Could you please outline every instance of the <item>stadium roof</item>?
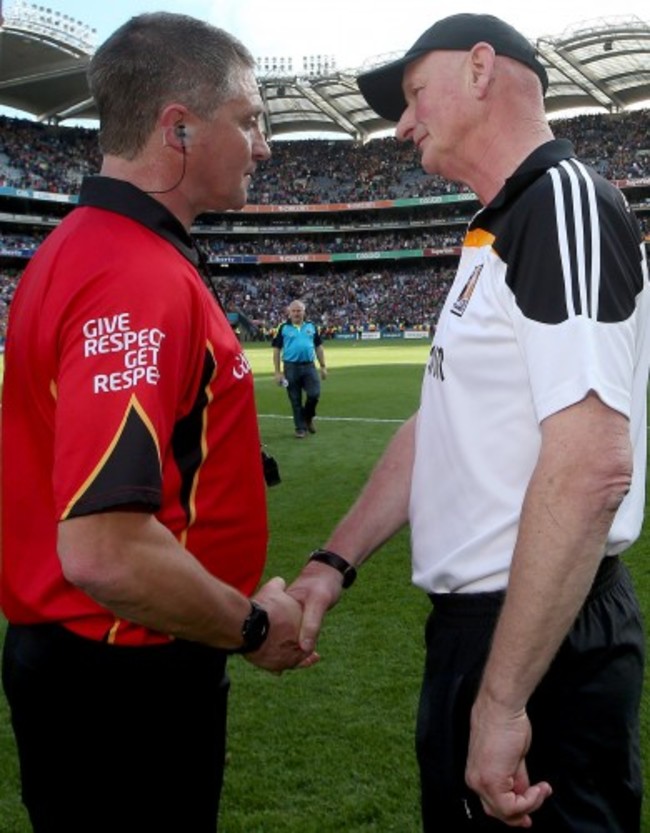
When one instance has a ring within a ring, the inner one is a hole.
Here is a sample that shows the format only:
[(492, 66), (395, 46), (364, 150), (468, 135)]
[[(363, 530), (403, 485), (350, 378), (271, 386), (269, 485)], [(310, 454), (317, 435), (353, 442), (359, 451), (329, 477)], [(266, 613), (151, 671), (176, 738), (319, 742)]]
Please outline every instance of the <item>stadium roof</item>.
[[(7, 11), (0, 32), (0, 103), (42, 121), (63, 122), (73, 119), (96, 119), (96, 112), (88, 91), (85, 71), (94, 47), (94, 30), (80, 22), (51, 10), (19, 0)], [(551, 114), (570, 109), (596, 108), (601, 111), (619, 112), (650, 99), (650, 25), (635, 16), (604, 18), (574, 25), (559, 35), (540, 37), (535, 43), (549, 75), (550, 84), (546, 99), (547, 112)], [(258, 76), (261, 92), (267, 108), (267, 131), (270, 138), (292, 134), (337, 134), (361, 140), (392, 126), (369, 109), (356, 84), (356, 73), (393, 58), (393, 53), (368, 62), (359, 70), (333, 71), (323, 76), (278, 74), (268, 73)]]

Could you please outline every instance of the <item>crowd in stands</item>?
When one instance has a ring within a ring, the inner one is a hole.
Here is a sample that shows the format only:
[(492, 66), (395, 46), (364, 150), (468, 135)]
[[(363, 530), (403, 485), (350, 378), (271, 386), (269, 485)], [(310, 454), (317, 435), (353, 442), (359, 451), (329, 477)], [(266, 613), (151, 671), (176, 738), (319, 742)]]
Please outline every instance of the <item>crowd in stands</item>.
[(10, 186), (40, 191), (70, 194), (77, 194), (83, 176), (99, 171), (100, 157), (97, 142), (97, 131), (91, 128), (72, 127), (68, 128), (0, 116), (0, 186)]
[[(433, 327), (452, 272), (446, 260), (427, 259), (360, 262), (342, 271), (330, 265), (303, 273), (297, 268), (251, 267), (254, 271), (219, 270), (215, 283), (228, 309), (238, 310), (260, 324), (260, 332), (267, 333), (282, 320), (288, 300), (300, 296), (307, 302), (309, 315), (330, 333), (377, 327)], [(249, 203), (280, 205), (348, 203), (452, 193), (463, 188), (423, 174), (414, 146), (383, 137), (363, 145), (339, 140), (308, 140), (272, 142), (273, 157), (258, 169), (249, 194)], [(231, 215), (200, 218), (202, 225), (211, 229), (197, 236), (209, 256), (367, 252), (459, 246), (465, 221), (471, 213), (467, 203), (449, 209), (431, 206), (428, 211), (402, 210), (396, 224), (381, 221), (387, 228), (377, 229), (378, 213), (357, 212), (311, 216), (301, 213), (297, 222), (301, 226), (320, 226), (315, 232), (287, 233), (287, 215)], [(83, 176), (100, 170), (96, 129), (76, 127), (60, 127), (0, 116), (0, 186), (75, 195)], [(617, 181), (650, 178), (650, 109), (614, 115), (589, 115), (551, 122), (555, 135), (571, 139), (579, 155), (608, 178)], [(26, 259), (47, 232), (4, 223), (0, 231), (0, 254), (13, 265), (0, 273), (0, 339), (4, 338), (6, 311), (21, 270), (6, 259), (12, 252)], [(246, 222), (262, 228), (261, 232), (244, 234)], [(58, 203), (51, 206), (51, 215), (68, 210)], [(647, 231), (649, 212), (640, 218)], [(443, 225), (452, 216), (457, 223)], [(334, 230), (323, 232), (323, 224)]]
[(294, 254), (394, 251), (410, 249), (435, 248), (459, 246), (462, 242), (464, 230), (460, 229), (434, 232), (430, 229), (423, 229), (415, 231), (407, 229), (382, 233), (366, 232), (362, 234), (311, 234), (299, 238), (287, 235), (255, 237), (225, 237), (202, 240), (202, 245), (208, 254), (221, 255), (252, 254)]
[[(436, 232), (430, 229), (412, 230), (407, 229), (382, 233), (367, 232), (363, 234), (325, 235), (312, 235), (301, 237), (286, 234), (275, 237), (233, 236), (217, 238), (201, 238), (200, 243), (206, 255), (225, 256), (237, 255), (284, 254), (352, 253), (397, 251), (430, 248), (438, 249), (461, 246), (464, 231), (460, 228)], [(0, 231), (0, 255), (31, 256), (44, 237), (44, 233), (29, 234)]]
[[(277, 143), (273, 145), (273, 156), (256, 174), (250, 196), (251, 202), (302, 203), (352, 202), (384, 198), (396, 198), (455, 192), (465, 188), (436, 177), (427, 176), (421, 170), (419, 158), (412, 144), (402, 144), (391, 138), (385, 138), (362, 145), (349, 144), (344, 150), (338, 141), (310, 141)], [(618, 180), (650, 176), (650, 110), (640, 110), (615, 116), (593, 115), (553, 121), (553, 129), (557, 138), (568, 138), (573, 142), (579, 155), (586, 161), (595, 164), (602, 176)]]
[(21, 270), (17, 268), (3, 268), (0, 272), (0, 346), (4, 348), (7, 320), (10, 303), (21, 273)]
[[(309, 318), (317, 323), (327, 338), (342, 333), (358, 333), (363, 330), (386, 329), (394, 332), (406, 329), (433, 329), (454, 273), (453, 265), (443, 266), (430, 260), (368, 270), (359, 267), (342, 271), (327, 268), (304, 274), (274, 267), (245, 274), (223, 274), (213, 279), (212, 286), (227, 310), (242, 312), (253, 325), (258, 338), (270, 338), (277, 327), (286, 317), (286, 307), (290, 299), (301, 298), (307, 304)], [(4, 342), (9, 304), (22, 270), (15, 268), (4, 268), (0, 273), (0, 343)]]
[(291, 299), (300, 298), (306, 303), (308, 317), (321, 327), (326, 335), (376, 329), (397, 330), (423, 328), (430, 331), (434, 326), (455, 271), (454, 266), (419, 260), (408, 265), (401, 264), (389, 267), (355, 268), (340, 271), (330, 268), (302, 274), (274, 267), (247, 274), (219, 276), (213, 284), (226, 309), (241, 310), (258, 326), (261, 334), (267, 338), (286, 317), (286, 306)]
[(6, 230), (0, 230), (0, 254), (6, 255), (27, 253), (31, 256), (45, 236), (45, 233), (34, 232), (32, 233), (17, 233)]
[[(259, 167), (250, 189), (249, 202), (263, 204), (314, 204), (368, 201), (454, 192), (461, 187), (422, 173), (418, 156), (412, 144), (402, 144), (391, 138), (380, 138), (361, 145), (350, 141), (321, 139), (272, 142), (272, 158)], [(96, 131), (92, 128), (60, 127), (0, 116), (0, 184), (36, 190), (75, 194), (83, 175), (98, 171), (100, 162)], [(609, 179), (620, 180), (650, 176), (650, 109), (612, 115), (586, 115), (551, 122), (555, 135), (572, 140), (579, 155)]]

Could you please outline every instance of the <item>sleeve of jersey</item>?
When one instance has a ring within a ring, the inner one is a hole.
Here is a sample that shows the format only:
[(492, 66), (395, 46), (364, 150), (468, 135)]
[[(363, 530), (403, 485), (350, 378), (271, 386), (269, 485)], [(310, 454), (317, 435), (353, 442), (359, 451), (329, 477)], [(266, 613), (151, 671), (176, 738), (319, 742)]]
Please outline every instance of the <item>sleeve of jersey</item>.
[(187, 286), (175, 284), (173, 292), (166, 291), (159, 275), (125, 275), (123, 269), (119, 275), (104, 274), (86, 282), (70, 301), (64, 315), (60, 339), (59, 376), (52, 384), (52, 393), (56, 398), (54, 490), (59, 520), (91, 514), (130, 504), (155, 513), (160, 508), (162, 497), (162, 464), (187, 388), (192, 382), (189, 370), (201, 364), (192, 351), (201, 340), (201, 310)]
[(516, 333), (528, 369), (532, 394), (539, 421), (581, 400), (592, 390), (605, 404), (629, 417), (630, 413), (632, 384), (640, 324), (638, 311), (645, 282), (639, 229), (620, 191), (595, 176), (576, 159), (569, 159), (542, 176), (515, 211), (515, 219), (500, 253), (507, 263), (506, 286)]

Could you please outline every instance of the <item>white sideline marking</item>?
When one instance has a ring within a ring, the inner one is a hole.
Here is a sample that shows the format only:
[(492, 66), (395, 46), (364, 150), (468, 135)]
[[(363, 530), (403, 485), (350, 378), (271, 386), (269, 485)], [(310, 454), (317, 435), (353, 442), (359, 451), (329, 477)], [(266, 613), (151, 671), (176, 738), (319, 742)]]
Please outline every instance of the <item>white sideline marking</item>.
[[(407, 420), (402, 419), (392, 419), (388, 418), (384, 419), (376, 418), (363, 418), (316, 416), (316, 419), (320, 421), (342, 421), (368, 423), (402, 423)], [(288, 420), (293, 418), (291, 416), (276, 414), (258, 414), (258, 418), (281, 419)], [(650, 426), (649, 424), (647, 431), (650, 435)]]
[[(403, 419), (398, 419), (364, 418), (340, 417), (320, 416), (315, 417), (319, 422), (330, 421), (341, 421), (367, 423), (402, 423), (406, 421)], [(258, 414), (258, 418), (263, 418), (289, 420), (293, 418), (291, 416), (275, 414)]]

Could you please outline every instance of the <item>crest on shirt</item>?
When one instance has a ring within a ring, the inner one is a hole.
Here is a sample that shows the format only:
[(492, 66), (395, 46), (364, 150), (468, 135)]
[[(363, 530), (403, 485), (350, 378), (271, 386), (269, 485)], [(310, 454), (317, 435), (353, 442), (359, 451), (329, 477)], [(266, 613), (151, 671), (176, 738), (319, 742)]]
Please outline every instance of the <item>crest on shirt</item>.
[(463, 315), (468, 305), (478, 281), (478, 279), (483, 268), (483, 264), (479, 264), (472, 271), (459, 296), (454, 302), (451, 308), (451, 313), (460, 317)]

